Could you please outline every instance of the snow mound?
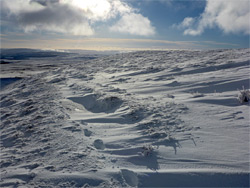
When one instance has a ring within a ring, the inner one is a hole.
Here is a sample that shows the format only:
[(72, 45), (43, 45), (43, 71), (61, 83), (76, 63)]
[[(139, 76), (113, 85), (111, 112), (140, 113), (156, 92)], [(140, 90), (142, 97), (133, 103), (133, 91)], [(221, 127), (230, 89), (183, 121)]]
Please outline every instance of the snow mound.
[(99, 97), (98, 95), (94, 94), (88, 94), (82, 97), (69, 97), (68, 99), (72, 100), (72, 101), (80, 104), (84, 106), (85, 109), (91, 112), (96, 113), (103, 113), (101, 112), (108, 113), (112, 113), (114, 112), (122, 105), (123, 101), (117, 97), (113, 96), (103, 97)]

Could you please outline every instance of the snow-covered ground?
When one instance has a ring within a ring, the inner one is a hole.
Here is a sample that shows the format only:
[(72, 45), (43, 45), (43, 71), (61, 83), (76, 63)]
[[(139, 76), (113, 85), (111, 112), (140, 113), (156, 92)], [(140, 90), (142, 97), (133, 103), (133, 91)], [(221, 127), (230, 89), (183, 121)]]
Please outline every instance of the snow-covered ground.
[(154, 187), (249, 187), (249, 159), (250, 155), (249, 142), (249, 103), (245, 102), (241, 104), (237, 99), (241, 89), (249, 90), (249, 64), (250, 56), (249, 49), (235, 50), (189, 51), (151, 51), (127, 53), (107, 56), (83, 59), (73, 54), (60, 55), (55, 57), (31, 58), (27, 60), (11, 60), (13, 63), (1, 63), (1, 78), (18, 76), (23, 78), (6, 86), (0, 91), (1, 97), (1, 187)]

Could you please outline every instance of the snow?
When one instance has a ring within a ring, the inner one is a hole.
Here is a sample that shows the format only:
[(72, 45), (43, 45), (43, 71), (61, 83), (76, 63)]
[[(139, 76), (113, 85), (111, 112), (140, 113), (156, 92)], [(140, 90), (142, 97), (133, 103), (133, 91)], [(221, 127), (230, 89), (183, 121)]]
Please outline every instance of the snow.
[(22, 78), (15, 78), (17, 77), (13, 78), (12, 77), (10, 78), (0, 78), (0, 82), (1, 84), (0, 85), (0, 89), (2, 89), (6, 86)]
[(166, 51), (146, 51), (100, 56), (88, 54), (88, 58), (84, 58), (82, 54), (61, 52), (45, 53), (35, 52), (24, 49), (29, 58), (22, 57), (21, 61), (11, 60), (11, 55), (17, 60), (21, 52), (11, 51), (12, 54), (5, 55), (11, 63), (1, 65), (1, 78), (21, 78), (0, 89), (1, 101), (1, 187), (138, 187), (249, 187), (249, 160), (250, 156), (249, 143), (249, 101), (239, 101), (239, 96), (242, 92), (249, 93), (249, 49), (197, 51), (184, 50)]

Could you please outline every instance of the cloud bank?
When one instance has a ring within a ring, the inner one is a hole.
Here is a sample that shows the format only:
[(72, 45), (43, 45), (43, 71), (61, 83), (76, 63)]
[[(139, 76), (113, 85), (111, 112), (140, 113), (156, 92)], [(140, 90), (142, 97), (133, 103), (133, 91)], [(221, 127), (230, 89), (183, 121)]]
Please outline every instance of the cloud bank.
[(108, 28), (110, 31), (144, 36), (152, 35), (155, 33), (155, 29), (151, 24), (150, 20), (142, 15), (137, 10), (120, 0), (112, 1), (114, 0), (42, 0), (2, 0), (2, 10), (7, 13), (6, 19), (11, 18), (15, 20), (26, 32), (30, 31), (41, 30), (72, 34), (77, 35), (90, 36), (95, 34), (95, 24), (98, 22), (102, 22), (108, 25), (110, 21), (119, 20)]
[(246, 35), (250, 34), (250, 2), (247, 0), (207, 0), (206, 6), (204, 12), (198, 17), (186, 17), (177, 27), (180, 29), (184, 29), (184, 35), (191, 35), (193, 36), (200, 35), (208, 28), (212, 28), (217, 27), (221, 29), (225, 34), (231, 33), (235, 34), (240, 33), (246, 34)]

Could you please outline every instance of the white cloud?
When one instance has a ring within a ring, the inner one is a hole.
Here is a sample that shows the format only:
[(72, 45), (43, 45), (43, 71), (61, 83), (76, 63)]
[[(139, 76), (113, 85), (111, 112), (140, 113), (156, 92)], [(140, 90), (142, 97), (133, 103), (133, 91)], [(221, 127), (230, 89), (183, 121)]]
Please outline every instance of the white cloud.
[[(45, 0), (2, 0), (3, 9), (8, 10), (9, 17), (15, 18), (16, 22), (26, 31), (42, 30), (73, 34), (74, 35), (82, 35), (87, 36), (95, 34), (95, 22), (103, 22), (107, 23), (112, 19), (122, 17), (112, 28), (118, 27), (121, 23), (125, 24), (124, 27), (119, 27), (119, 29), (110, 29), (113, 31), (117, 31), (122, 33), (126, 33), (140, 35), (150, 35), (154, 33), (154, 29), (151, 25), (149, 19), (137, 13), (135, 9), (120, 0)], [(130, 23), (134, 19), (136, 23)]]
[(123, 33), (129, 33), (129, 34), (145, 36), (152, 35), (156, 32), (155, 31), (154, 27), (151, 26), (149, 19), (144, 17), (140, 14), (131, 13), (129, 14), (124, 14), (120, 20), (114, 25), (111, 27), (109, 28), (113, 31), (117, 31)]
[(112, 1), (112, 3), (114, 7), (115, 11), (116, 9), (118, 13), (122, 15), (128, 13), (133, 12), (136, 10), (134, 9), (123, 2), (119, 1)]
[(4, 0), (3, 3), (4, 8), (8, 10), (10, 15), (15, 17), (17, 23), (27, 32), (38, 30), (40, 31), (43, 30), (63, 33), (67, 33), (75, 35), (83, 35), (88, 36), (94, 34), (94, 30), (91, 27), (86, 16), (85, 16), (84, 12), (76, 10), (75, 8), (66, 4), (61, 3), (55, 0), (46, 1), (42, 0), (11, 0), (13, 1)]
[[(58, 4), (56, 5), (47, 7), (37, 11), (28, 12), (20, 13), (18, 19), (19, 23), (23, 26), (26, 31), (40, 30), (55, 31), (55, 32), (68, 33), (75, 35), (79, 35), (83, 34), (87, 36), (89, 35), (93, 35), (94, 31), (93, 30), (89, 24), (86, 17), (81, 14), (81, 13), (76, 11), (70, 7), (68, 6)], [(72, 15), (70, 16), (67, 15)]]
[(184, 18), (184, 19), (181, 24), (174, 24), (173, 26), (174, 28), (183, 29), (193, 26), (196, 21), (196, 19), (191, 17), (188, 17)]
[(85, 15), (88, 19), (92, 21), (96, 21), (105, 20), (115, 16), (112, 12), (112, 4), (107, 0), (66, 0), (60, 0), (60, 3), (65, 5), (69, 5), (73, 7), (75, 9), (81, 12), (85, 13)]
[(184, 32), (185, 35), (192, 35), (194, 36), (202, 34), (207, 28), (211, 28), (218, 27), (225, 33), (232, 33), (236, 34), (237, 33), (250, 34), (250, 2), (247, 0), (237, 0), (239, 1), (233, 0), (208, 0), (204, 11), (199, 17), (193, 18), (188, 17), (184, 19), (182, 23), (177, 26), (179, 28), (185, 29)]
[(35, 11), (40, 10), (44, 7), (41, 4), (37, 3), (31, 3), (34, 1), (26, 0), (14, 0), (10, 1), (6, 0), (2, 0), (4, 1), (1, 1), (1, 9), (8, 9), (9, 13), (12, 14), (17, 15), (21, 13), (22, 12)]

